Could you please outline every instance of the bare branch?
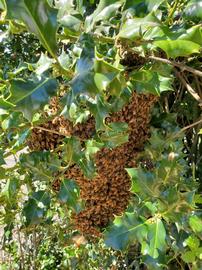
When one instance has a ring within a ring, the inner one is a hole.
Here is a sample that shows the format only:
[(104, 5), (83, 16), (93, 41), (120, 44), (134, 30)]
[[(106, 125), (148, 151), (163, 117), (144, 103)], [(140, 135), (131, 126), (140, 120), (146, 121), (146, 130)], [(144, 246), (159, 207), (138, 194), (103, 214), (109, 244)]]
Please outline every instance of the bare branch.
[(190, 72), (198, 76), (202, 77), (202, 72), (186, 65), (184, 65), (181, 63), (180, 63), (166, 59), (154, 56), (149, 56), (148, 58), (152, 60), (158, 61), (163, 63), (171, 65), (179, 68), (183, 71), (185, 70)]
[(181, 135), (181, 133), (182, 133), (188, 129), (192, 128), (193, 127), (202, 123), (202, 118), (197, 121), (187, 126), (186, 126), (183, 128), (172, 137), (173, 138), (175, 138)]
[(60, 136), (67, 136), (67, 134), (53, 130), (49, 129), (39, 126), (33, 126), (32, 129), (37, 129), (45, 131), (51, 133), (56, 134)]
[(183, 75), (184, 74), (179, 74), (181, 73), (175, 70), (176, 75), (178, 76), (182, 83), (186, 88), (191, 95), (198, 101), (200, 106), (202, 105), (202, 100), (198, 94), (199, 93), (196, 93), (192, 87), (191, 88), (190, 84), (188, 84)]

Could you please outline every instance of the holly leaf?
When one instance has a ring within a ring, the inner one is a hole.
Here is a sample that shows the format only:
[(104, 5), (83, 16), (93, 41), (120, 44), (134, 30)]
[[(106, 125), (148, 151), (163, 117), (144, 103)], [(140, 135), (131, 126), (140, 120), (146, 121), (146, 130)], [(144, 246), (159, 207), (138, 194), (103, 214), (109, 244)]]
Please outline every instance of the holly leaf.
[(7, 10), (7, 19), (15, 19), (22, 20), (30, 31), (38, 37), (42, 44), (49, 52), (55, 58), (57, 48), (56, 43), (57, 21), (57, 10), (53, 8), (48, 4), (46, 0), (37, 0), (33, 1), (27, 0), (6, 0)]
[(157, 47), (161, 48), (162, 50), (166, 52), (167, 56), (168, 57), (177, 58), (175, 57), (184, 56), (188, 56), (194, 53), (199, 53), (200, 49), (200, 45), (191, 41), (187, 40), (163, 40), (159, 41), (156, 41), (152, 43)]
[(100, 142), (95, 141), (97, 140), (92, 139), (91, 140), (87, 140), (86, 142), (86, 146), (85, 155), (88, 160), (89, 160), (91, 156), (95, 155), (104, 145), (104, 143)]
[(94, 13), (87, 17), (85, 24), (86, 31), (88, 32), (92, 30), (95, 24), (96, 23), (100, 21), (104, 21), (114, 16), (117, 11), (124, 1), (122, 0), (119, 1), (115, 0), (100, 0), (98, 5), (94, 12)]
[(183, 40), (188, 40), (198, 44), (201, 46), (202, 46), (202, 29), (201, 25), (196, 25), (186, 30), (186, 33), (185, 33), (178, 37), (178, 39)]
[(19, 184), (19, 180), (15, 178), (10, 178), (12, 179), (8, 179), (4, 188), (2, 189), (1, 194), (2, 195), (6, 198), (6, 199), (10, 204), (16, 197), (16, 195), (18, 190)]
[(78, 14), (73, 15), (67, 14), (66, 14), (58, 21), (66, 28), (65, 30), (69, 29), (70, 34), (74, 34), (73, 35), (79, 32), (81, 27), (82, 22), (81, 18), (79, 18)]
[(47, 151), (45, 152), (39, 152), (35, 151), (37, 152), (26, 153), (20, 155), (20, 166), (26, 170), (26, 172), (29, 172), (32, 178), (32, 181), (37, 180), (49, 182), (52, 178), (52, 174), (57, 171), (58, 171), (58, 166), (59, 168), (61, 162), (56, 155), (53, 154)]
[(42, 53), (37, 63), (36, 64), (32, 64), (33, 70), (34, 70), (36, 74), (40, 75), (42, 74), (46, 71), (51, 68), (51, 67), (54, 62), (54, 60), (50, 58), (46, 55), (43, 53)]
[(185, 240), (185, 244), (193, 251), (197, 251), (200, 245), (200, 241), (199, 240), (196, 236), (192, 235), (191, 235)]
[(105, 244), (115, 249), (122, 250), (123, 250), (130, 244), (137, 240), (141, 242), (146, 236), (147, 234), (147, 227), (145, 223), (145, 220), (141, 218), (136, 216), (134, 213), (130, 213), (126, 212), (123, 217), (116, 217), (112, 225), (107, 230), (105, 233)]
[(89, 94), (94, 96), (95, 95), (98, 93), (99, 93), (99, 91), (95, 83), (94, 78), (94, 74), (93, 72), (85, 71), (80, 74), (76, 75), (74, 79), (70, 82), (71, 87), (73, 91), (74, 96), (76, 96), (80, 94)]
[(131, 74), (131, 78), (133, 82), (135, 88), (137, 92), (143, 93), (146, 92), (151, 93), (158, 96), (163, 92), (167, 91), (171, 91), (173, 90), (172, 85), (172, 78), (168, 77), (161, 76), (158, 72), (153, 71), (149, 70), (140, 70), (142, 71), (137, 71)]
[(72, 208), (76, 211), (80, 210), (79, 209), (78, 206), (79, 192), (79, 188), (75, 181), (70, 179), (64, 179), (61, 184), (60, 189), (58, 196), (59, 200), (63, 203), (66, 203)]
[(107, 126), (105, 122), (105, 118), (109, 115), (109, 104), (105, 102), (104, 98), (100, 95), (96, 95), (95, 99), (91, 100), (90, 99), (87, 103), (90, 111), (93, 115), (95, 117), (96, 125), (96, 130), (105, 130)]
[(108, 125), (108, 127), (105, 132), (100, 137), (100, 138), (104, 143), (106, 147), (111, 148), (117, 147), (127, 142), (128, 142), (128, 127), (127, 123), (117, 122), (116, 122)]
[(181, 255), (183, 261), (187, 263), (193, 263), (194, 262), (196, 257), (195, 252), (191, 251), (188, 251)]
[(191, 216), (189, 219), (189, 224), (191, 228), (192, 228), (195, 233), (197, 233), (202, 232), (202, 222), (201, 218), (200, 218), (197, 216)]
[(132, 183), (132, 187), (131, 191), (135, 193), (138, 192), (138, 196), (143, 199), (149, 197), (147, 196), (154, 198), (154, 197), (158, 197), (160, 193), (160, 189), (159, 188), (160, 186), (159, 179), (156, 178), (155, 174), (154, 174), (151, 172), (145, 171), (141, 168), (135, 168), (137, 169), (132, 168), (131, 169), (127, 169), (127, 173), (128, 171), (130, 178), (131, 176)]
[(146, 16), (147, 17), (141, 18), (127, 19), (125, 23), (122, 26), (120, 31), (118, 35), (119, 38), (134, 40), (138, 39), (139, 38), (149, 29), (157, 26), (161, 26), (161, 23), (153, 13), (151, 13)]
[(202, 1), (200, 0), (191, 0), (187, 5), (184, 11), (184, 12), (186, 16), (192, 18), (192, 19), (199, 18), (197, 19), (202, 19), (202, 10), (201, 5), (202, 7)]
[(158, 258), (159, 254), (159, 250), (161, 251), (165, 251), (166, 244), (165, 240), (166, 236), (166, 232), (162, 221), (158, 218), (155, 219), (155, 220), (150, 223), (149, 222), (147, 223), (148, 227), (148, 231), (147, 242), (148, 244), (143, 248), (145, 248), (144, 252), (154, 258)]
[(49, 77), (41, 76), (43, 77), (37, 77), (33, 76), (35, 77), (31, 77), (27, 80), (17, 79), (12, 80), (11, 84), (10, 89), (11, 96), (9, 97), (8, 102), (13, 103), (11, 104), (15, 105), (15, 110), (20, 111), (23, 113), (24, 117), (31, 121), (35, 112), (36, 112), (43, 108), (49, 101), (51, 96), (55, 95), (57, 90), (57, 82), (56, 80)]
[(42, 222), (48, 209), (49, 208), (51, 199), (49, 193), (43, 190), (39, 190), (41, 191), (34, 192), (25, 203), (24, 205), (23, 212), (24, 217), (25, 215), (26, 220), (25, 224), (27, 225), (25, 226), (40, 224), (38, 223)]

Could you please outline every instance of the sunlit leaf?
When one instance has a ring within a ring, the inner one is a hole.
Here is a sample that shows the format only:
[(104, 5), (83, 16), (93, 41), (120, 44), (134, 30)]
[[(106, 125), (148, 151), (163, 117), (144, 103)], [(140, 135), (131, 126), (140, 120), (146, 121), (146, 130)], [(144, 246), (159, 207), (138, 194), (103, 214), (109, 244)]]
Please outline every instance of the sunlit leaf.
[(202, 222), (201, 218), (200, 218), (197, 216), (191, 216), (189, 219), (189, 223), (194, 232), (202, 232)]
[(95, 23), (97, 22), (106, 20), (113, 16), (117, 11), (124, 1), (122, 0), (116, 1), (118, 0), (100, 0), (98, 5), (96, 9), (93, 14), (88, 17), (87, 16), (86, 25), (86, 30), (89, 31), (92, 29), (93, 29)]
[(185, 11), (186, 16), (187, 16), (193, 19), (196, 18), (202, 19), (202, 1), (200, 0), (191, 0), (186, 7), (184, 13)]
[(151, 257), (156, 258), (159, 256), (159, 250), (164, 251), (165, 251), (166, 243), (165, 241), (166, 237), (166, 232), (162, 220), (158, 218), (155, 219), (155, 220), (150, 223), (148, 223), (148, 231), (147, 242), (148, 244), (145, 250), (145, 252), (149, 254)]
[(134, 40), (140, 38), (144, 33), (147, 29), (162, 25), (161, 24), (160, 22), (152, 13), (143, 18), (139, 18), (129, 19), (123, 24), (121, 29), (118, 35), (118, 37), (126, 39)]
[(57, 84), (56, 80), (49, 77), (43, 77), (45, 76), (41, 77), (30, 77), (30, 79), (25, 81), (26, 80), (16, 79), (11, 82), (11, 86), (10, 89), (11, 95), (7, 102), (9, 102), (15, 105), (15, 110), (20, 111), (24, 114), (24, 117), (31, 121), (34, 113), (36, 112), (47, 104), (50, 99), (50, 97), (56, 94), (57, 88)]
[(194, 26), (186, 30), (186, 33), (182, 34), (178, 39), (183, 40), (188, 40), (198, 44), (201, 46), (202, 46), (202, 27), (201, 25), (197, 25), (195, 26)]
[(33, 1), (27, 0), (6, 0), (7, 8), (7, 19), (15, 19), (22, 20), (30, 31), (34, 33), (39, 39), (43, 45), (49, 52), (54, 58), (55, 56), (57, 47), (56, 46), (56, 42), (57, 20), (57, 10), (50, 7), (46, 0), (37, 0)]
[(195, 257), (196, 257), (194, 252), (192, 251), (188, 251), (183, 254), (182, 255), (182, 260), (187, 263), (191, 263), (195, 261)]
[(200, 47), (200, 45), (191, 41), (187, 40), (162, 40), (160, 41), (156, 41), (155, 40), (154, 45), (160, 48), (165, 51), (168, 57), (177, 58), (175, 57), (184, 56), (188, 56), (194, 53), (199, 53)]
[(100, 138), (104, 143), (106, 147), (111, 148), (117, 147), (127, 142), (128, 142), (128, 126), (126, 123), (116, 122), (108, 125), (108, 127), (105, 132), (100, 137)]

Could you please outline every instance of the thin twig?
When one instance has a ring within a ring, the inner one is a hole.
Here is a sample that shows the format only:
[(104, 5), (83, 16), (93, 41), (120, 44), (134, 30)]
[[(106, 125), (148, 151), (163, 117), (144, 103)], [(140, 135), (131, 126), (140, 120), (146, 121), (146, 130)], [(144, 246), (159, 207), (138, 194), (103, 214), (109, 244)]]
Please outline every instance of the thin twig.
[(182, 133), (188, 129), (189, 129), (201, 123), (202, 123), (202, 117), (201, 119), (183, 128), (178, 132), (175, 134), (173, 138), (177, 137)]
[(45, 131), (51, 133), (56, 134), (62, 136), (69, 136), (67, 134), (53, 130), (49, 129), (39, 126), (33, 126), (32, 129), (37, 129)]
[(198, 70), (188, 66), (181, 63), (166, 59), (154, 56), (149, 56), (148, 58), (152, 60), (158, 61), (163, 63), (178, 67), (179, 68), (183, 71), (186, 70), (198, 76), (202, 77), (202, 72)]
[(202, 100), (198, 94), (198, 93), (195, 92), (192, 87), (188, 84), (183, 75), (184, 74), (179, 74), (181, 73), (175, 70), (176, 75), (178, 76), (182, 83), (186, 88), (191, 95), (201, 104), (202, 102)]
[(20, 250), (20, 258), (22, 269), (24, 269), (25, 263), (24, 258), (23, 247), (20, 234), (20, 230), (18, 224), (17, 225), (17, 231), (18, 239)]

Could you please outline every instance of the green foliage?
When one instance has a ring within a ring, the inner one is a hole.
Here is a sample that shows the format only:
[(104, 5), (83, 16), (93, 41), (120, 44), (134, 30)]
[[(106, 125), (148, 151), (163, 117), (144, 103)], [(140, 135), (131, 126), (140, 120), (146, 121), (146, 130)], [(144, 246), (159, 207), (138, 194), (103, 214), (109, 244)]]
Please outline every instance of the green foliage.
[(54, 58), (55, 56), (57, 47), (56, 44), (57, 20), (57, 11), (49, 6), (46, 0), (32, 2), (24, 0), (17, 1), (13, 0), (6, 0), (7, 10), (7, 19), (17, 19), (23, 21), (29, 30), (31, 32), (35, 34), (39, 39), (43, 45)]
[[(0, 149), (0, 223), (3, 229), (2, 248), (8, 256), (9, 266), (5, 258), (1, 269), (82, 269), (132, 269), (174, 269), (201, 269), (202, 265), (201, 177), (202, 173), (201, 108), (201, 62), (200, 55), (202, 43), (201, 10), (201, 1), (193, 0), (189, 1), (119, 0), (93, 0), (89, 1), (47, 0), (0, 0), (1, 17), (0, 24), (0, 138), (1, 142)], [(92, 242), (85, 238), (78, 244), (75, 240), (78, 235), (72, 222), (72, 215), (81, 211), (86, 203), (81, 200), (78, 183), (73, 178), (67, 179), (64, 173), (72, 166), (80, 168), (89, 182), (97, 175), (94, 159), (95, 154), (103, 148), (115, 149), (128, 141), (128, 126), (124, 121), (109, 123), (108, 118), (111, 114), (120, 111), (129, 100), (134, 90), (139, 94), (152, 94), (158, 96), (158, 101), (154, 109), (151, 124), (151, 135), (142, 152), (136, 159), (136, 168), (125, 168), (131, 180), (131, 197), (127, 210), (121, 216), (117, 216), (103, 231), (105, 244), (102, 240)], [(87, 125), (90, 118), (95, 120), (95, 129), (88, 139), (65, 135), (61, 130), (50, 130), (43, 125), (61, 115), (69, 120), (74, 126), (78, 124)], [(49, 150), (33, 151), (27, 148), (27, 139), (34, 129), (40, 130), (40, 126), (51, 138), (59, 136), (59, 144)], [(51, 114), (50, 99), (55, 96), (59, 99), (58, 111)], [(60, 183), (58, 194), (53, 190), (52, 186), (57, 179)]]

